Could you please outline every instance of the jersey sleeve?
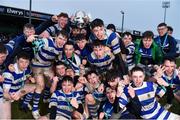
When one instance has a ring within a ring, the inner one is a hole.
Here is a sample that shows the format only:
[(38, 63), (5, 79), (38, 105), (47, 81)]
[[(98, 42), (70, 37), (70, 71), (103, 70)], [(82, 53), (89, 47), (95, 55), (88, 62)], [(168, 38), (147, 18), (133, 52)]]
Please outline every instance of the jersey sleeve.
[(160, 86), (159, 86), (155, 83), (153, 83), (153, 87), (155, 91), (155, 94), (159, 96), (160, 97), (161, 97), (165, 94), (166, 90), (162, 88), (164, 87)]
[(119, 98), (119, 107), (123, 109), (130, 101), (129, 102), (129, 97), (130, 97), (128, 92), (128, 88), (126, 86), (123, 91), (123, 92)]
[(56, 106), (57, 108), (58, 104), (56, 92), (54, 92), (51, 97), (49, 105), (49, 108), (53, 107), (51, 106)]
[(4, 72), (2, 76), (4, 77), (3, 88), (6, 89), (10, 89), (13, 81), (14, 79), (13, 75), (12, 74), (8, 72)]
[(112, 33), (109, 38), (111, 42), (111, 46), (112, 52), (115, 54), (119, 54), (117, 53), (121, 52), (120, 46), (119, 39), (115, 33)]

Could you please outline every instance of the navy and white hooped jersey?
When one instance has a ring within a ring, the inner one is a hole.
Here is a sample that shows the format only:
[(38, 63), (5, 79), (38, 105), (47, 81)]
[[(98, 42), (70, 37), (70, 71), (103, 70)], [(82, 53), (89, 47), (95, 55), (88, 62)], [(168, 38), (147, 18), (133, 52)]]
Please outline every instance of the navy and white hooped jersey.
[(135, 46), (133, 42), (132, 42), (126, 46), (126, 48), (129, 52), (126, 56), (126, 61), (128, 65), (133, 65), (134, 64), (133, 60), (133, 56), (135, 51)]
[(82, 85), (84, 86), (78, 89), (76, 89), (76, 91), (79, 95), (79, 97), (80, 101), (84, 103), (85, 101), (85, 95), (87, 92), (88, 91), (86, 86)]
[(74, 71), (76, 75), (79, 75), (80, 74), (80, 70), (81, 60), (79, 56), (74, 53), (73, 54), (71, 58), (67, 58), (63, 52), (63, 55), (58, 57), (58, 60), (63, 62), (71, 67)]
[(171, 85), (175, 85), (176, 86), (175, 91), (178, 90), (180, 90), (180, 80), (178, 76), (178, 71), (179, 70), (175, 69), (173, 74), (172, 77), (168, 77), (167, 74), (164, 73), (162, 76), (162, 79), (166, 82), (171, 86)]
[[(105, 30), (106, 38), (103, 40), (101, 40), (103, 44), (109, 47), (110, 47), (110, 48), (114, 55), (115, 54), (116, 56), (116, 54), (120, 53), (121, 50), (120, 47), (119, 37), (117, 36), (115, 32), (113, 32), (110, 30)], [(93, 35), (90, 36), (90, 41), (92, 42), (96, 40), (96, 37)]]
[(107, 119), (108, 118), (109, 119), (114, 111), (113, 108), (114, 110), (113, 104), (108, 101), (106, 102), (105, 103), (102, 108), (102, 110), (105, 114), (105, 118)]
[(115, 58), (115, 56), (114, 55), (110, 53), (111, 54), (105, 54), (103, 58), (99, 59), (97, 57), (93, 51), (87, 58), (88, 62), (92, 65), (96, 66), (98, 71), (100, 72), (100, 71), (104, 72), (104, 71), (112, 69), (113, 65), (112, 67), (112, 62)]
[[(88, 82), (85, 88), (85, 91), (90, 94), (93, 94), (91, 95), (95, 98), (94, 99), (100, 102), (105, 100), (106, 98), (105, 94), (103, 92), (99, 92), (98, 89), (98, 87), (102, 84), (104, 83), (100, 83), (100, 82), (96, 84), (97, 85), (92, 87), (93, 86), (89, 83)], [(91, 86), (91, 89), (90, 90), (88, 86)]]
[(8, 55), (12, 53), (15, 46), (15, 41), (11, 40), (6, 44), (5, 45), (5, 46), (8, 52)]
[(151, 48), (148, 49), (144, 48), (140, 48), (139, 51), (142, 57), (147, 58), (152, 58), (152, 53)]
[(62, 90), (58, 90), (56, 91), (52, 94), (49, 105), (49, 108), (53, 107), (51, 106), (56, 106), (57, 108), (57, 113), (56, 111), (57, 116), (59, 115), (64, 117), (68, 119), (71, 119), (73, 108), (74, 107), (70, 104), (70, 100), (73, 98), (76, 98), (78, 103), (80, 104), (81, 102), (79, 98), (78, 100), (79, 94), (77, 92), (73, 92), (69, 94), (65, 94)]
[(48, 39), (45, 38), (41, 39), (38, 41), (42, 41), (44, 42), (42, 46), (42, 43), (41, 46), (35, 55), (35, 57), (32, 61), (32, 66), (43, 67), (47, 67), (51, 66), (53, 62), (54, 62), (58, 55), (62, 54), (63, 48), (58, 48), (55, 43), (52, 39)]
[(140, 63), (144, 65), (155, 64), (156, 61), (153, 60), (152, 52), (151, 48), (148, 49), (144, 48), (140, 48), (139, 51), (141, 55), (141, 59)]
[(17, 63), (14, 64), (15, 72), (10, 72), (9, 70), (5, 70), (5, 72), (3, 74), (4, 80), (3, 85), (3, 89), (9, 89), (9, 92), (16, 92), (20, 89), (25, 85), (25, 82), (30, 75), (31, 73), (31, 71), (28, 67), (27, 69), (23, 71), (19, 70), (18, 65)]
[(53, 37), (54, 36), (58, 33), (58, 31), (62, 30), (62, 29), (58, 24), (54, 24), (56, 25), (51, 26), (45, 30), (49, 33), (49, 35)]
[[(145, 119), (168, 119), (171, 113), (166, 110), (162, 107), (160, 105), (156, 100), (155, 95), (157, 95), (161, 97), (165, 94), (165, 91), (159, 87), (158, 86), (158, 85), (152, 82), (143, 82), (143, 85), (140, 87), (136, 87), (134, 88), (136, 95), (137, 95), (140, 102), (142, 106), (141, 110), (141, 114), (140, 116)], [(121, 96), (119, 100), (119, 104), (121, 108), (125, 107), (128, 102), (129, 102), (129, 96), (127, 87), (125, 87), (124, 92)]]

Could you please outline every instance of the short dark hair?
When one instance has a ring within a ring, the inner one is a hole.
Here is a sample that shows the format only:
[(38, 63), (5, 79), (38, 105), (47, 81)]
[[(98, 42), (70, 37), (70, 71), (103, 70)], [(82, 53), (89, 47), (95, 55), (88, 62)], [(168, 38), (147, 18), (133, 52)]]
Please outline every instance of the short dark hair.
[(55, 66), (62, 65), (64, 65), (66, 68), (67, 66), (64, 62), (60, 61), (56, 61), (58, 62), (55, 62)]
[(122, 39), (125, 35), (130, 36), (132, 37), (132, 34), (129, 32), (124, 32), (122, 35)]
[[(68, 76), (64, 76), (62, 79), (62, 83), (65, 82), (71, 82), (74, 86), (74, 82), (72, 77)], [(62, 84), (61, 85), (62, 87)]]
[(96, 39), (97, 40), (93, 41), (92, 45), (93, 49), (95, 47), (101, 46), (105, 46), (100, 40)]
[(57, 32), (56, 36), (59, 36), (60, 34), (64, 37), (68, 39), (69, 36), (68, 35), (67, 31), (63, 30), (61, 30)]
[(176, 63), (176, 59), (175, 59), (171, 57), (165, 57), (163, 61), (163, 63), (168, 60), (168, 61)]
[(67, 13), (61, 12), (58, 16), (58, 17), (62, 17), (69, 18)]
[(83, 34), (77, 34), (75, 38), (75, 41), (80, 41), (85, 39), (86, 41), (86, 36)]
[(135, 67), (131, 69), (131, 76), (133, 72), (140, 71), (144, 73), (145, 73), (143, 69), (144, 68), (138, 67), (140, 66), (135, 66)]
[(93, 74), (93, 73), (97, 75), (99, 74), (94, 70), (90, 70), (92, 71), (88, 71), (85, 75), (86, 79), (88, 77), (86, 76)]
[(154, 38), (154, 35), (152, 31), (146, 31), (142, 34), (142, 38)]
[(116, 32), (116, 28), (114, 24), (108, 24), (106, 28), (109, 29), (114, 29), (114, 32)]
[(104, 24), (103, 20), (102, 20), (98, 18), (97, 18), (93, 20), (90, 25), (91, 29), (94, 29), (96, 27), (100, 27), (104, 26)]
[(108, 72), (107, 70), (106, 76), (106, 80), (107, 82), (114, 81), (115, 78), (120, 77), (121, 77), (119, 73), (115, 70), (109, 70)]
[(74, 49), (74, 43), (70, 41), (68, 41), (64, 44), (63, 49), (65, 49), (65, 46), (68, 45), (72, 45)]
[(30, 55), (26, 52), (23, 51), (18, 54), (17, 55), (17, 59), (19, 60), (21, 58), (28, 60), (30, 60)]
[(167, 27), (167, 24), (163, 22), (161, 23), (156, 27), (162, 27), (163, 26)]
[(23, 27), (23, 31), (25, 28), (34, 28), (34, 25), (30, 23), (26, 23)]
[(1, 53), (6, 54), (7, 54), (7, 49), (3, 43), (0, 43), (0, 53), (3, 54)]
[(167, 26), (168, 31), (173, 31), (173, 28), (171, 26)]

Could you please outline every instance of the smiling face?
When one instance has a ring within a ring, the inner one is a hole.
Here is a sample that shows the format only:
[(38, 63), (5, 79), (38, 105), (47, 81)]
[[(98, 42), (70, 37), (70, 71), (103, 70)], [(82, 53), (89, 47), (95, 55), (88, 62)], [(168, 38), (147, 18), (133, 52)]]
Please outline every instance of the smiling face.
[(58, 17), (58, 23), (61, 28), (65, 28), (68, 23), (68, 18), (67, 17), (61, 16), (62, 17)]
[(3, 64), (6, 59), (7, 55), (7, 53), (0, 53), (0, 65)]
[(57, 65), (56, 68), (56, 73), (57, 75), (64, 76), (66, 72), (66, 67), (63, 65)]
[(157, 30), (159, 34), (159, 36), (164, 36), (167, 32), (167, 27), (165, 26), (160, 26), (162, 27), (158, 27)]
[(55, 41), (58, 48), (62, 48), (67, 41), (67, 38), (64, 36), (60, 34), (56, 37), (55, 36)]
[(116, 89), (118, 85), (118, 83), (120, 80), (120, 78), (118, 77), (112, 80), (108, 81), (108, 83), (112, 89)]
[(141, 71), (135, 71), (133, 72), (132, 73), (132, 79), (135, 86), (138, 87), (142, 86), (145, 76), (143, 72)]
[(26, 70), (29, 65), (30, 61), (27, 59), (26, 59), (21, 58), (17, 60), (17, 63), (20, 70), (22, 71)]
[(122, 40), (123, 40), (124, 45), (126, 46), (131, 43), (132, 39), (132, 36), (130, 35), (125, 35)]
[(98, 76), (94, 73), (92, 73), (87, 76), (88, 81), (92, 86), (96, 86), (99, 82), (99, 76)]
[(170, 76), (173, 74), (176, 67), (176, 65), (174, 61), (165, 60), (164, 64), (165, 68), (165, 73)]
[(92, 31), (95, 36), (100, 40), (104, 40), (105, 38), (105, 31), (104, 26), (98, 26), (94, 28), (93, 29)]
[(62, 83), (62, 91), (66, 94), (68, 94), (72, 92), (73, 87), (73, 83), (69, 81), (65, 81), (63, 82)]

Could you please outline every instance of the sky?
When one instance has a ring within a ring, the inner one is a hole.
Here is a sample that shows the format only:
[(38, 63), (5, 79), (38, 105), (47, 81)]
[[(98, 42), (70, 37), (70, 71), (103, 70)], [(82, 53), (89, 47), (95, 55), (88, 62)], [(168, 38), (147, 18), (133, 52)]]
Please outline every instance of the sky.
[[(32, 10), (35, 11), (43, 12), (53, 14), (58, 14), (61, 12), (65, 12), (69, 14), (69, 16), (73, 15), (76, 11), (81, 10), (85, 11), (86, 13), (90, 13), (92, 17), (92, 20), (96, 18), (100, 18), (104, 20), (105, 24), (114, 23), (117, 27), (121, 28), (122, 22), (122, 15), (120, 11), (124, 11), (124, 28), (132, 30), (138, 30), (142, 32), (146, 31), (147, 30), (152, 30), (156, 35), (157, 33), (157, 25), (162, 22), (164, 21), (164, 8), (162, 8), (162, 1), (165, 1), (163, 0), (32, 0)], [(170, 8), (167, 8), (166, 19), (166, 23), (174, 28), (174, 31), (173, 36), (178, 39), (180, 39), (180, 13), (178, 13), (180, 10), (180, 0), (167, 0), (170, 1)], [(0, 0), (0, 5), (4, 5), (7, 6), (20, 8), (25, 9), (29, 9), (29, 0)]]

